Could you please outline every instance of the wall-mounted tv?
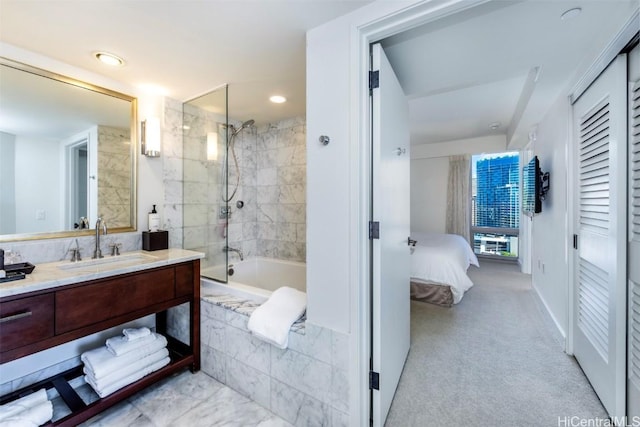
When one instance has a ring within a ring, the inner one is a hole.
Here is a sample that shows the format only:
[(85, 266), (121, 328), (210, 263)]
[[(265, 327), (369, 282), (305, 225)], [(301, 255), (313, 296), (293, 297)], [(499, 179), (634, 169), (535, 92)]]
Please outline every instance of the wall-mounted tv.
[(542, 173), (539, 163), (538, 157), (535, 155), (523, 169), (522, 209), (524, 214), (530, 216), (542, 212), (542, 203), (549, 188), (549, 173)]

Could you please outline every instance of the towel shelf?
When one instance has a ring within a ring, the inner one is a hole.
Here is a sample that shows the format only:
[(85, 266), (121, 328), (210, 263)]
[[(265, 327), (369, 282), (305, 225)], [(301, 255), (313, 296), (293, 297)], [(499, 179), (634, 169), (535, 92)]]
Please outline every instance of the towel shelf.
[[(86, 420), (159, 380), (187, 367), (194, 372), (200, 370), (200, 336), (199, 332), (200, 314), (200, 261), (198, 259), (176, 264), (56, 288), (0, 299), (0, 318), (3, 323), (0, 338), (0, 364), (46, 349), (152, 314), (156, 313), (156, 330), (168, 338), (171, 363), (136, 382), (88, 405), (84, 404), (66, 381), (75, 373), (82, 375), (81, 367), (41, 382), (47, 388), (55, 387), (71, 409), (72, 413), (47, 425), (64, 426), (73, 426)], [(190, 345), (184, 344), (167, 334), (166, 309), (189, 302), (190, 308)], [(0, 397), (0, 402), (9, 401), (31, 387)]]

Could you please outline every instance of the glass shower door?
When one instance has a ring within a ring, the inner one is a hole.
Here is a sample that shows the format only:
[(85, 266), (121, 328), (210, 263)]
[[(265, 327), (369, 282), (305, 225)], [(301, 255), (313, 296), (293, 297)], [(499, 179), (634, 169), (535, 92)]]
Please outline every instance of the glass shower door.
[(228, 201), (228, 167), (227, 163), (228, 137), (228, 85), (207, 94), (189, 101), (183, 104), (183, 224), (184, 228), (183, 241), (183, 248), (205, 253), (205, 257), (201, 262), (201, 276), (224, 282), (228, 280), (227, 273), (228, 254), (225, 250), (228, 244)]

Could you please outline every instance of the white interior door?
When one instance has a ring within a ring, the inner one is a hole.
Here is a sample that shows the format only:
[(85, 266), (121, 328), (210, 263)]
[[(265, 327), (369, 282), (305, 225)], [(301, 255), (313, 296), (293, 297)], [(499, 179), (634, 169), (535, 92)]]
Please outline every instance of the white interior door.
[(576, 252), (574, 297), (574, 354), (610, 416), (624, 417), (626, 402), (626, 383), (625, 378), (626, 350), (626, 211), (627, 154), (626, 103), (627, 72), (626, 55), (619, 55), (574, 104), (574, 134), (576, 138), (576, 201), (578, 247)]
[(628, 214), (629, 222), (628, 269), (629, 279), (628, 284), (629, 290), (628, 313), (628, 348), (627, 413), (629, 420), (640, 419), (640, 45), (637, 45), (629, 55), (629, 137), (628, 141), (629, 149), (629, 205)]
[(380, 87), (372, 89), (372, 220), (379, 223), (379, 239), (372, 239), (372, 367), (374, 372), (379, 374), (379, 389), (372, 391), (373, 426), (384, 425), (409, 350), (410, 306), (409, 284), (410, 264), (410, 254), (407, 240), (410, 234), (410, 170), (408, 101), (380, 45), (376, 44), (372, 48), (372, 71), (378, 73)]

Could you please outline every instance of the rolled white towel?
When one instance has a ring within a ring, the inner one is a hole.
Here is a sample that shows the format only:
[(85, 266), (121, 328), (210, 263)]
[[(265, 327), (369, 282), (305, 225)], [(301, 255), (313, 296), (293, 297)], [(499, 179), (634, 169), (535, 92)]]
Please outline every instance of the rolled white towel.
[(0, 421), (2, 421), (9, 417), (48, 401), (46, 390), (43, 388), (35, 392), (10, 402), (4, 405), (0, 406)]
[(142, 338), (151, 334), (150, 328), (145, 327), (139, 328), (127, 328), (123, 329), (123, 335), (127, 341), (133, 341)]
[(303, 315), (306, 309), (306, 295), (305, 293), (289, 287), (282, 287), (274, 291), (268, 300), (253, 312), (248, 322), (248, 328), (255, 336), (273, 344), (278, 347), (283, 349), (287, 348), (289, 331), (292, 324)]
[(147, 375), (160, 369), (170, 363), (170, 358), (166, 357), (150, 366), (138, 371), (133, 374), (118, 381), (104, 388), (101, 388), (94, 384), (92, 379), (86, 375), (84, 377), (86, 382), (91, 385), (98, 395), (103, 398), (124, 387), (142, 378)]
[(93, 374), (93, 372), (85, 367), (83, 370), (87, 377), (91, 379), (93, 384), (99, 389), (103, 389), (110, 386), (124, 378), (128, 377), (140, 370), (142, 370), (169, 356), (169, 352), (165, 347), (124, 367), (108, 375), (98, 379)]
[(86, 352), (81, 355), (81, 359), (87, 369), (92, 370), (94, 378), (100, 379), (121, 369), (134, 362), (159, 350), (166, 347), (167, 341), (165, 337), (159, 334), (155, 334), (156, 338), (152, 342), (120, 356), (114, 356), (105, 346), (92, 350)]
[(0, 421), (0, 427), (37, 427), (50, 421), (53, 415), (53, 407), (50, 401), (46, 400), (45, 402), (41, 402), (36, 405), (22, 411)]
[(129, 340), (124, 336), (118, 336), (110, 338), (106, 340), (106, 346), (113, 355), (118, 356), (133, 351), (145, 345), (149, 344), (156, 339), (156, 334), (149, 334), (134, 340)]

